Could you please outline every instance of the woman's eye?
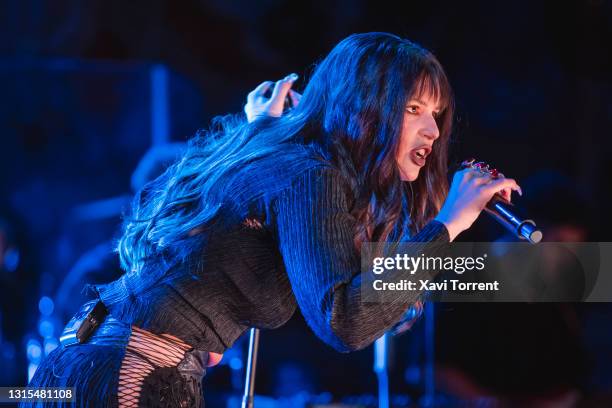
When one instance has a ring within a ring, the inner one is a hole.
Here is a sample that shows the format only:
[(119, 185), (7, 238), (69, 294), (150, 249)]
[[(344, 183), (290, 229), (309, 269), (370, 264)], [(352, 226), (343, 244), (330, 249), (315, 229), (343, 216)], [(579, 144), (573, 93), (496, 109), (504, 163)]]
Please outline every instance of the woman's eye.
[(414, 114), (418, 113), (418, 107), (416, 106), (409, 106), (406, 110), (410, 113)]

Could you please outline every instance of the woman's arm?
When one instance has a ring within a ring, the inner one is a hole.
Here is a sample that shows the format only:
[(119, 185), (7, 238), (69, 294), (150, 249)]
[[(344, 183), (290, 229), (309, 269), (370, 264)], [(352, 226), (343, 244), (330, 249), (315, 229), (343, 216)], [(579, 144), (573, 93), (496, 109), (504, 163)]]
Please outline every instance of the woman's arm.
[[(293, 185), (279, 196), (274, 205), (280, 249), (297, 302), (308, 324), (321, 339), (339, 351), (349, 351), (364, 348), (399, 321), (412, 303), (417, 300), (418, 294), (406, 291), (405, 298), (393, 303), (366, 303), (361, 300), (361, 289), (362, 279), (370, 279), (361, 273), (361, 261), (353, 243), (355, 219), (349, 212), (351, 194), (348, 185), (338, 170), (328, 167), (319, 167), (308, 171), (297, 178)], [(448, 233), (443, 223), (432, 221), (410, 240), (414, 242), (449, 241)]]

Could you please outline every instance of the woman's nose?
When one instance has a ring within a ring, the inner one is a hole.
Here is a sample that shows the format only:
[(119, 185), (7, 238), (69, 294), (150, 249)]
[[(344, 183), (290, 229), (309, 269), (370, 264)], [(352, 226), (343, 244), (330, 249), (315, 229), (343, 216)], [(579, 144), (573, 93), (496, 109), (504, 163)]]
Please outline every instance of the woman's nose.
[(421, 129), (421, 134), (430, 140), (435, 141), (439, 136), (439, 130), (435, 118), (431, 117), (425, 117)]

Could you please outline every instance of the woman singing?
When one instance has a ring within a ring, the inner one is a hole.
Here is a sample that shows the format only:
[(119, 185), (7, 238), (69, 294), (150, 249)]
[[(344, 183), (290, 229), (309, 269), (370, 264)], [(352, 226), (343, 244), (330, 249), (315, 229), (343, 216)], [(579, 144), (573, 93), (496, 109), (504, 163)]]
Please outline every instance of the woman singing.
[[(337, 350), (344, 352), (364, 348), (400, 321), (414, 301), (375, 304), (361, 302), (360, 244), (370, 241), (448, 242), (472, 224), (491, 197), (499, 191), (509, 198), (511, 190), (520, 190), (514, 179), (494, 178), (469, 168), (456, 173), (449, 192), (447, 184), (447, 150), (453, 114), (452, 91), (442, 67), (430, 52), (407, 40), (385, 33), (354, 34), (339, 43), (315, 70), (298, 105), (281, 115), (282, 103), (289, 91), (296, 104), (298, 95), (289, 90), (294, 77), (258, 86), (249, 96), (247, 112), (251, 122), (228, 117), (217, 121), (213, 130), (198, 134), (190, 143), (185, 155), (162, 175), (144, 187), (135, 198), (117, 249), (126, 273), (117, 281), (96, 287), (98, 305), (109, 312), (91, 336), (71, 345), (62, 345), (45, 360), (32, 379), (31, 386), (74, 386), (77, 404), (101, 406), (202, 406), (201, 380), (206, 366), (214, 365), (222, 355), (249, 327), (276, 328), (286, 323), (298, 306), (315, 335)], [(271, 102), (261, 103), (265, 90), (272, 90)]]

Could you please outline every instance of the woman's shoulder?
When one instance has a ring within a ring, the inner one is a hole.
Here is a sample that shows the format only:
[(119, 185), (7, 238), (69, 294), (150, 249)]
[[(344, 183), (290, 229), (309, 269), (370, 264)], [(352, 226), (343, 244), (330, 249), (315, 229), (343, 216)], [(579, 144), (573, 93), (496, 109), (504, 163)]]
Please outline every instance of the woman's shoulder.
[(285, 147), (286, 151), (282, 156), (290, 158), (290, 164), (291, 170), (286, 173), (293, 183), (306, 180), (317, 182), (329, 180), (339, 184), (346, 184), (353, 185), (356, 178), (353, 173), (351, 166), (345, 166), (341, 167), (335, 163), (339, 160), (333, 160), (332, 155), (327, 148), (322, 147), (319, 143), (313, 142), (308, 144), (296, 143), (292, 143)]
[(272, 202), (280, 202), (284, 203), (283, 207), (287, 205), (295, 206), (308, 205), (306, 206), (333, 207), (341, 206), (347, 208), (352, 208), (355, 200), (356, 194), (353, 184), (349, 176), (343, 173), (341, 169), (331, 163), (319, 161), (321, 162), (312, 162), (310, 167), (301, 169), (292, 175), (290, 183), (287, 186), (272, 197)]
[(269, 195), (291, 188), (298, 182), (308, 175), (318, 175), (322, 177), (329, 177), (338, 170), (331, 162), (328, 155), (320, 148), (314, 145), (306, 145), (298, 143), (285, 143), (274, 148), (274, 153), (252, 163), (250, 171), (246, 172), (245, 178), (241, 180), (245, 187), (260, 186), (262, 190)]
[(247, 175), (242, 181), (245, 190), (254, 193), (247, 195), (260, 197), (251, 204), (270, 215), (269, 211), (277, 212), (279, 207), (306, 205), (313, 205), (315, 201), (343, 203), (350, 207), (354, 201), (355, 195), (354, 180), (351, 176), (330, 161), (327, 155), (315, 146), (294, 144), (290, 146), (279, 146), (275, 156), (258, 163), (257, 169)]
[(330, 163), (315, 163), (310, 167), (301, 171), (294, 175), (292, 186), (296, 184), (306, 184), (315, 187), (333, 187), (333, 191), (337, 188), (348, 188), (351, 184), (348, 176), (343, 173), (340, 168)]

